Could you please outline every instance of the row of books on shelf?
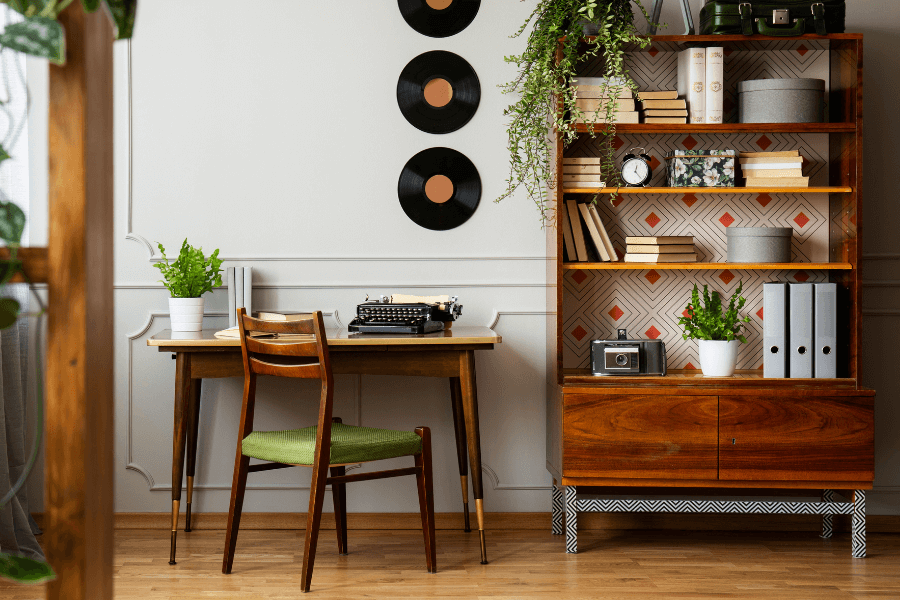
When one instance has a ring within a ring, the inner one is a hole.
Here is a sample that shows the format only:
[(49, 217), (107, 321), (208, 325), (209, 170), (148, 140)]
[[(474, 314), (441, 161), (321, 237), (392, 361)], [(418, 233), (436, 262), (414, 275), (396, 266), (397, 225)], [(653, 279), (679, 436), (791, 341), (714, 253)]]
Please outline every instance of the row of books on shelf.
[[(566, 262), (617, 262), (621, 259), (614, 246), (596, 207), (593, 203), (579, 203), (575, 200), (566, 200), (560, 225), (562, 229)], [(645, 263), (671, 263), (696, 262), (697, 256), (693, 242), (693, 236), (626, 236), (626, 252), (623, 258), (624, 262)]]
[(687, 123), (688, 113), (686, 99), (680, 98), (677, 90), (640, 91), (636, 100), (630, 88), (623, 85), (608, 85), (606, 78), (594, 77), (579, 77), (573, 79), (576, 99), (574, 104), (585, 116), (580, 122), (606, 122), (606, 110), (611, 98), (615, 96), (610, 122), (619, 123), (633, 123), (680, 124)]
[(792, 151), (754, 152), (741, 152), (739, 156), (739, 163), (746, 187), (809, 187), (809, 177), (803, 176), (802, 170), (803, 158), (797, 150)]

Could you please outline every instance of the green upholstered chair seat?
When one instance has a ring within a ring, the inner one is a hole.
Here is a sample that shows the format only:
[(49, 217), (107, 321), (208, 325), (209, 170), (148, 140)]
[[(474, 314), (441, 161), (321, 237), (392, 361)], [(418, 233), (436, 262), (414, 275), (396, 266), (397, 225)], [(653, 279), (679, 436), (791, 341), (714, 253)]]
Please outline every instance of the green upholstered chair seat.
[[(354, 426), (333, 422), (332, 427), (330, 464), (345, 464), (371, 461), (413, 455), (421, 453), (421, 439), (416, 433)], [(288, 464), (313, 465), (317, 427), (313, 426), (302, 429), (266, 432), (254, 431), (242, 441), (242, 454), (257, 459)]]

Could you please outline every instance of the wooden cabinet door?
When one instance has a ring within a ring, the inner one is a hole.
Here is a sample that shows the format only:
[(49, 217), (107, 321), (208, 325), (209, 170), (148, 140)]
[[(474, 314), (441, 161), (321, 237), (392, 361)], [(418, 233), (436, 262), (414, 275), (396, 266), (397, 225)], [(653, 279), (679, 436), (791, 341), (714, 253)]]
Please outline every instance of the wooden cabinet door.
[(746, 480), (779, 481), (786, 480), (871, 482), (874, 477), (874, 396), (820, 397), (781, 397), (721, 396), (719, 404), (719, 478), (723, 480)]
[(563, 474), (567, 477), (700, 479), (715, 479), (717, 474), (717, 396), (609, 395), (571, 393), (564, 396), (563, 433)]

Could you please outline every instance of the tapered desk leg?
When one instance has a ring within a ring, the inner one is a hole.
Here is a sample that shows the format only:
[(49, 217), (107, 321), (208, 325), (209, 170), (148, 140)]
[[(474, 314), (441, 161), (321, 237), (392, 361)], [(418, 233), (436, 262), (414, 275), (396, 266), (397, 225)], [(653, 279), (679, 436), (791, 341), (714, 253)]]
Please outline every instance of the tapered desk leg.
[(191, 532), (192, 500), (196, 463), (198, 439), (200, 403), (201, 395), (201, 379), (192, 379), (187, 415), (188, 421), (187, 426), (186, 471), (187, 479), (185, 532)]
[(481, 564), (487, 564), (484, 524), (483, 493), (480, 447), (480, 439), (474, 354), (474, 350), (464, 350), (459, 352), (460, 358), (460, 380), (462, 401), (465, 423), (473, 491), (475, 501), (481, 548)]
[(175, 564), (177, 530), (182, 487), (182, 481), (184, 466), (188, 406), (191, 395), (190, 358), (190, 353), (179, 351), (176, 355), (176, 366), (174, 410), (173, 455), (172, 478), (172, 522), (170, 556), (169, 565)]
[(451, 402), (454, 425), (455, 437), (463, 504), (464, 524), (464, 532), (471, 532), (468, 499), (468, 484), (466, 438), (466, 428), (461, 396), (460, 379), (454, 376), (450, 381)]

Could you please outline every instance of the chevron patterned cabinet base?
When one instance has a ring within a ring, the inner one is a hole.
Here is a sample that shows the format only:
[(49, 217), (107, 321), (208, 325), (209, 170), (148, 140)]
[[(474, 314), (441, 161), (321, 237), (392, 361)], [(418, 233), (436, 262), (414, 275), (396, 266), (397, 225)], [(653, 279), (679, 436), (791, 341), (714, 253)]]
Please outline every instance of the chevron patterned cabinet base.
[(828, 538), (832, 536), (832, 514), (852, 514), (852, 557), (863, 559), (866, 555), (866, 534), (865, 491), (855, 490), (853, 502), (835, 502), (833, 490), (824, 490), (822, 501), (736, 501), (714, 500), (672, 500), (666, 499), (640, 500), (606, 499), (586, 497), (578, 498), (576, 486), (568, 486), (565, 493), (566, 503), (566, 553), (577, 553), (577, 512), (641, 512), (664, 513), (789, 514), (823, 514), (823, 537)]

